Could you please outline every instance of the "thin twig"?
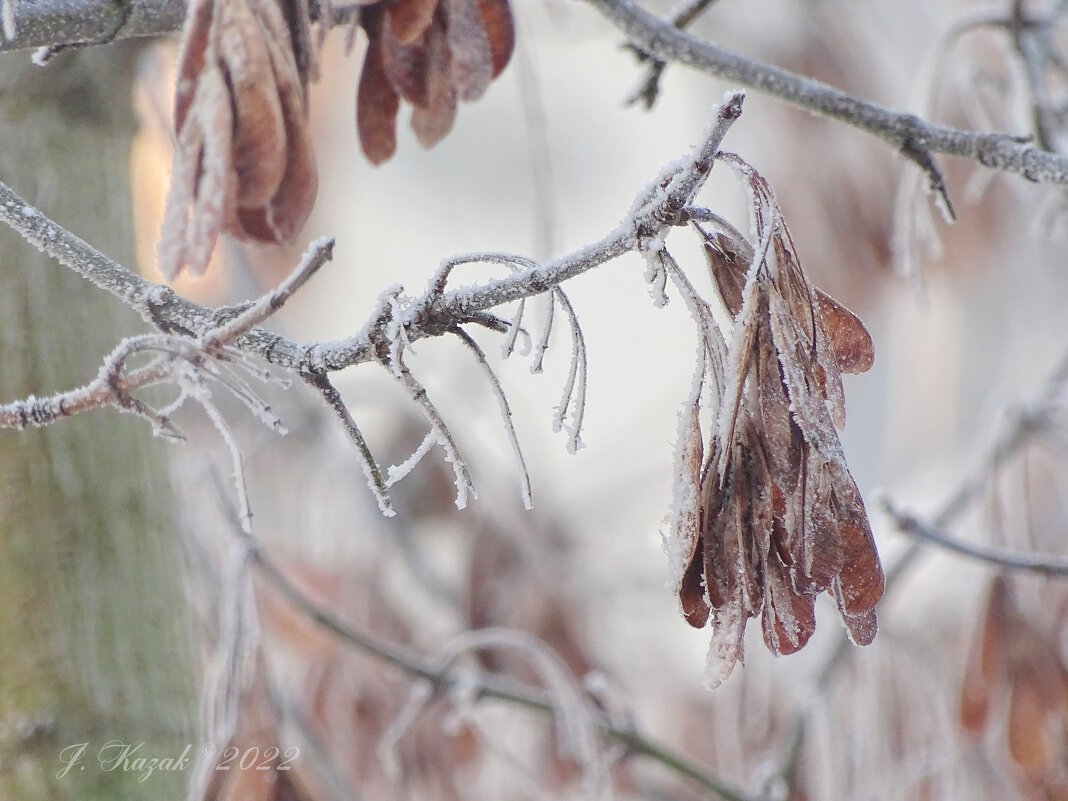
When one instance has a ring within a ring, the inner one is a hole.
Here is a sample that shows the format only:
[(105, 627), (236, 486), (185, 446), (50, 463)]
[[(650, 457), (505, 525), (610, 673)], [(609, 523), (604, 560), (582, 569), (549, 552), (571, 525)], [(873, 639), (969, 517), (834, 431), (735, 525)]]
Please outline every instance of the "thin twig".
[(216, 348), (235, 340), (266, 320), (276, 312), (328, 261), (332, 259), (335, 240), (329, 237), (324, 237), (311, 242), (297, 266), (278, 287), (266, 293), (230, 320), (207, 331), (200, 339), (204, 349)]
[[(634, 250), (636, 246), (635, 232), (640, 229), (646, 236), (655, 236), (675, 222), (707, 177), (709, 154), (714, 154), (741, 111), (742, 93), (735, 93), (713, 111), (713, 121), (695, 152), (671, 169), (672, 183), (665, 192), (656, 185), (638, 192), (638, 201), (620, 225), (601, 240), (561, 258), (525, 269), (479, 286), (428, 293), (409, 304), (403, 327), (408, 342), (447, 333), (455, 326), (470, 321), (490, 321), (485, 312), (504, 304), (548, 292), (560, 284)], [(171, 289), (148, 281), (114, 262), (34, 208), (5, 185), (0, 182), (0, 221), (8, 224), (35, 246), (139, 312), (146, 322), (163, 331), (197, 336), (219, 323), (216, 312), (178, 297)], [(326, 373), (381, 359), (384, 322), (388, 322), (388, 310), (379, 309), (359, 333), (340, 341), (302, 345), (255, 327), (230, 344), (248, 354), (297, 373)], [(513, 263), (524, 264), (518, 256)]]
[(351, 442), (355, 445), (360, 456), (363, 470), (381, 512), (388, 517), (395, 515), (388, 489), (389, 484), (383, 476), (379, 465), (347, 406), (325, 372), (317, 371), (308, 371), (300, 375), (305, 383), (317, 391), (340, 422)]
[[(412, 675), (426, 680), (439, 690), (447, 691), (456, 686), (474, 686), (477, 698), (490, 698), (548, 713), (554, 713), (554, 706), (543, 692), (519, 683), (442, 665), (438, 661), (425, 658), (409, 649), (347, 624), (328, 609), (310, 601), (259, 548), (251, 554), (252, 562), (271, 586), (312, 622), (330, 632), (345, 644), (377, 657)], [(694, 761), (650, 739), (631, 726), (619, 726), (602, 716), (597, 718), (597, 726), (603, 732), (624, 744), (631, 754), (645, 757), (661, 764), (705, 790), (729, 801), (767, 801), (719, 778)]]
[(1005, 568), (1030, 571), (1049, 576), (1068, 577), (1068, 558), (1041, 554), (1024, 554), (1002, 549), (962, 542), (952, 538), (937, 528), (898, 508), (888, 499), (884, 498), (882, 502), (883, 508), (894, 521), (898, 530), (920, 540), (935, 544), (947, 550)]
[(968, 132), (932, 124), (912, 114), (891, 111), (822, 83), (788, 71), (752, 60), (682, 32), (628, 0), (587, 0), (642, 49), (661, 59), (686, 65), (748, 87), (877, 136), (908, 157), (917, 153), (955, 155), (973, 160), (989, 168), (1021, 175), (1031, 181), (1068, 184), (1068, 157), (1036, 149), (1027, 138), (1003, 134)]
[(399, 352), (390, 362), (390, 368), (394, 376), (407, 391), (409, 396), (420, 408), (424, 416), (437, 435), (438, 440), (445, 451), (445, 459), (452, 467), (456, 492), (455, 504), (458, 510), (466, 508), (468, 495), (477, 496), (467, 463), (461, 454), (452, 433), (422, 384), (414, 375), (404, 362), (402, 356)]
[(511, 408), (499, 379), (489, 363), (485, 353), (475, 340), (461, 328), (457, 327), (454, 332), (469, 349), (474, 353), (476, 360), (487, 376), (500, 407), (501, 415), (509, 442), (512, 448), (519, 474), (521, 494), (525, 509), (533, 509), (532, 492), (529, 475), (512, 418)]
[[(640, 61), (649, 62), (649, 69), (646, 77), (639, 87), (626, 101), (629, 106), (640, 102), (648, 111), (655, 103), (660, 91), (660, 81), (668, 62), (662, 59), (654, 57), (637, 46), (630, 44)], [(688, 27), (717, 0), (687, 0), (684, 6), (670, 16), (670, 24), (681, 30)]]
[[(569, 319), (572, 335), (572, 358), (562, 400), (553, 419), (553, 431), (566, 430), (569, 434), (567, 448), (569, 453), (574, 454), (582, 447), (581, 432), (585, 410), (585, 402), (587, 387), (587, 356), (584, 336), (575, 311), (567, 295), (558, 287), (554, 294)], [(571, 411), (571, 425), (564, 424), (569, 407)]]

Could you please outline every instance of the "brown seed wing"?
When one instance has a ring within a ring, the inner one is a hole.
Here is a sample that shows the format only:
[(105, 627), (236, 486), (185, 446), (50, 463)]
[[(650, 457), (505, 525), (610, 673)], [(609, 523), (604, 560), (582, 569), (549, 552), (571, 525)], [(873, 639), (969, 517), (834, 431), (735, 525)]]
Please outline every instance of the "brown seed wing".
[(396, 148), (396, 119), (399, 109), (399, 97), (382, 65), (381, 46), (377, 37), (371, 37), (366, 53), (357, 92), (357, 128), (361, 146), (371, 164), (381, 164), (392, 156)]
[(393, 86), (403, 99), (417, 106), (426, 106), (428, 102), (428, 80), (429, 54), (426, 36), (406, 44), (394, 36), (387, 25), (382, 25), (381, 30), (381, 48), (382, 66)]
[(485, 91), (493, 77), (493, 60), (489, 42), (479, 9), (478, 0), (443, 0), (448, 10), (446, 23), (452, 81), (462, 100), (469, 101), (477, 100)]
[(990, 710), (992, 691), (1003, 679), (1007, 670), (1008, 634), (1014, 623), (1007, 583), (1004, 578), (999, 576), (992, 581), (986, 602), (983, 620), (977, 635), (977, 640), (965, 670), (961, 693), (960, 712), (961, 723), (967, 731), (977, 732), (986, 726)]
[(860, 494), (848, 471), (840, 465), (832, 465), (831, 474), (834, 480), (832, 504), (838, 523), (838, 540), (843, 557), (839, 578), (842, 594), (843, 609), (847, 614), (856, 615), (872, 610), (881, 598), (885, 589), (885, 580), (877, 551)]
[(825, 293), (816, 289), (816, 304), (835, 356), (838, 368), (843, 372), (855, 374), (864, 373), (874, 365), (874, 346), (870, 334), (859, 317)]
[[(188, 112), (195, 94), (197, 82), (201, 73), (205, 68), (212, 24), (212, 19), (216, 4), (214, 0), (194, 0), (187, 13), (182, 39), (182, 49), (179, 56), (174, 115), (175, 130), (180, 133), (184, 127)], [(214, 48), (210, 58), (215, 59)]]
[(425, 106), (415, 108), (412, 113), (411, 126), (421, 144), (428, 148), (438, 143), (452, 128), (456, 113), (457, 95), (450, 72), (450, 54), (443, 23), (439, 13), (428, 32), (428, 49), (427, 102)]
[(286, 171), (285, 127), (282, 108), (269, 54), (258, 23), (246, 3), (240, 1), (218, 4), (219, 48), (222, 69), (227, 79), (234, 116), (232, 153), (233, 165), (237, 175), (237, 203), (240, 208), (252, 208), (265, 205), (276, 192)]
[(282, 109), (285, 132), (285, 172), (276, 192), (265, 205), (255, 208), (238, 210), (239, 228), (235, 233), (266, 243), (291, 244), (304, 225), (313, 208), (318, 188), (317, 170), (305, 112), (305, 94), (288, 38), (282, 38), (284, 21), (279, 10), (263, 11), (259, 19), (265, 31), (272, 31), (265, 39)]
[(703, 541), (700, 537), (695, 544), (695, 552), (683, 576), (678, 593), (680, 602), (686, 621), (695, 628), (703, 628), (708, 620), (710, 609), (706, 597), (704, 582)]
[[(870, 645), (874, 640), (878, 630), (876, 610), (871, 610), (857, 615), (842, 614), (850, 639), (855, 645), (862, 646)], [(841, 602), (838, 595), (836, 583), (832, 591), (839, 603), (839, 608), (841, 611)]]
[(514, 20), (508, 0), (478, 0), (478, 8), (487, 37), (491, 53), (492, 77), (496, 78), (509, 63), (515, 44)]
[(707, 477), (703, 493), (702, 550), (700, 554), (709, 603), (714, 609), (724, 607), (734, 596), (736, 585), (734, 567), (737, 561), (736, 550), (737, 540), (732, 531), (733, 521), (728, 509), (724, 506), (726, 499), (725, 494), (718, 488), (716, 476), (712, 474)]
[(438, 5), (438, 0), (394, 0), (389, 4), (388, 15), (388, 29), (391, 35), (402, 45), (412, 44), (423, 36), (433, 19), (435, 11)]
[(190, 125), (198, 127), (203, 136), (199, 159), (194, 162), (199, 164), (193, 203), (193, 212), (188, 225), (186, 254), (190, 273), (194, 275), (202, 274), (209, 262), (220, 232), (231, 223), (234, 202), (233, 191), (235, 184), (231, 154), (232, 117), (227, 88), (219, 70), (208, 69), (202, 74), (198, 82), (197, 99), (191, 112), (197, 117), (190, 120)]
[(1052, 761), (1053, 752), (1056, 747), (1050, 740), (1046, 719), (1048, 700), (1041, 684), (1035, 680), (1029, 671), (1025, 670), (1016, 676), (1009, 698), (1007, 730), (1009, 753), (1013, 761), (1028, 774), (1039, 776)]
[(747, 621), (752, 615), (741, 608), (735, 601), (723, 608), (713, 611), (712, 634), (708, 657), (708, 666), (705, 677), (708, 688), (713, 689), (723, 683), (731, 674), (736, 664), (744, 661), (744, 633)]
[(773, 555), (765, 567), (765, 593), (762, 626), (765, 643), (772, 652), (778, 655), (787, 655), (799, 651), (808, 642), (815, 630), (815, 595), (795, 593), (785, 567)]
[(742, 308), (742, 295), (747, 271), (752, 261), (753, 248), (739, 235), (736, 239), (717, 232), (704, 242), (704, 250), (709, 269), (725, 307), (732, 317), (736, 317)]

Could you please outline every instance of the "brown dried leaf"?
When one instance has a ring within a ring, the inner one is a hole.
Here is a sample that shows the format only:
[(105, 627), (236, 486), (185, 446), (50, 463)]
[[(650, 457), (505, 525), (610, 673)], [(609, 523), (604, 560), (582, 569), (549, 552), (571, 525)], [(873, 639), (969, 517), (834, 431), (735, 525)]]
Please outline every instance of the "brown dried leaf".
[(765, 593), (762, 626), (765, 643), (769, 650), (778, 655), (787, 655), (799, 651), (808, 642), (815, 630), (815, 596), (796, 593), (782, 564), (772, 557), (765, 567)]
[(729, 232), (715, 232), (703, 241), (704, 250), (709, 269), (725, 307), (733, 318), (738, 316), (742, 306), (742, 296), (747, 272), (752, 262), (753, 256), (752, 246), (731, 227)]
[(1039, 681), (1033, 674), (1022, 673), (1013, 684), (1009, 699), (1007, 731), (1009, 754), (1013, 761), (1026, 773), (1033, 775), (1041, 775), (1049, 764), (1056, 746), (1051, 741), (1047, 732), (1046, 719), (1048, 700)]
[(215, 0), (194, 0), (187, 13), (183, 29), (181, 51), (179, 56), (174, 113), (175, 130), (181, 135), (189, 109), (194, 97), (198, 79), (205, 67), (206, 52), (209, 44), (212, 19), (215, 8)]
[[(229, 225), (233, 213), (235, 182), (232, 160), (231, 132), (233, 127), (227, 88), (219, 71), (215, 69), (208, 69), (201, 75), (197, 90), (198, 99), (192, 112), (195, 117), (190, 123), (198, 128), (203, 138), (198, 157), (183, 152), (176, 155), (199, 165), (193, 201), (193, 210), (186, 234), (186, 254), (191, 275), (201, 275), (209, 262), (220, 232)], [(180, 263), (168, 268), (172, 272), (163, 274), (173, 277), (181, 267)], [(163, 235), (161, 241), (168, 240)]]
[(388, 13), (388, 25), (384, 27), (397, 41), (401, 45), (411, 44), (422, 38), (432, 21), (438, 5), (438, 0), (394, 0), (389, 4)]
[(816, 305), (831, 344), (838, 367), (843, 372), (857, 374), (867, 372), (874, 364), (874, 347), (870, 334), (859, 317), (825, 293), (817, 289), (815, 295)]
[(379, 164), (389, 159), (396, 150), (396, 119), (399, 109), (399, 98), (382, 65), (381, 45), (378, 37), (371, 37), (366, 53), (357, 92), (357, 128), (362, 148), (370, 163)]
[(690, 408), (681, 432), (682, 439), (678, 447), (674, 504), (675, 513), (672, 528), (672, 539), (665, 544), (674, 565), (681, 566), (678, 575), (673, 578), (673, 592), (679, 592), (683, 582), (683, 576), (694, 561), (701, 535), (701, 477), (703, 465), (703, 437), (700, 424), (700, 404), (694, 401)]
[(508, 0), (478, 0), (478, 8), (487, 37), (491, 53), (492, 72), (491, 77), (496, 78), (508, 64), (515, 46), (515, 38), (514, 21)]
[(383, 68), (394, 88), (402, 98), (416, 106), (425, 106), (428, 102), (428, 78), (429, 56), (426, 36), (405, 45), (390, 32), (388, 25), (381, 25), (381, 55)]
[(703, 562), (704, 544), (702, 537), (697, 539), (695, 553), (683, 575), (678, 592), (680, 603), (686, 621), (695, 628), (703, 628), (707, 623), (710, 611), (710, 607), (706, 597), (706, 591), (704, 583), (704, 566)]
[(450, 54), (442, 21), (439, 14), (428, 33), (428, 49), (427, 102), (425, 106), (414, 108), (411, 119), (411, 126), (421, 144), (428, 148), (438, 143), (452, 128), (456, 113), (457, 95), (450, 73)]
[(269, 78), (273, 72), (265, 41), (260, 34), (258, 23), (245, 2), (223, 2), (217, 10), (219, 31), (218, 38), (221, 66), (229, 87), (234, 119), (232, 158), (238, 181), (237, 203), (242, 209), (263, 206), (275, 194), (286, 170), (285, 127), (277, 85)]
[(713, 613), (712, 634), (705, 677), (706, 686), (710, 689), (714, 689), (723, 683), (731, 674), (736, 664), (744, 662), (744, 632), (749, 615), (742, 610), (737, 603), (731, 603), (721, 609), (716, 609)]
[(446, 11), (446, 37), (450, 54), (451, 81), (463, 101), (474, 101), (481, 97), (493, 79), (493, 58), (487, 33), (480, 13), (478, 0), (442, 0)]

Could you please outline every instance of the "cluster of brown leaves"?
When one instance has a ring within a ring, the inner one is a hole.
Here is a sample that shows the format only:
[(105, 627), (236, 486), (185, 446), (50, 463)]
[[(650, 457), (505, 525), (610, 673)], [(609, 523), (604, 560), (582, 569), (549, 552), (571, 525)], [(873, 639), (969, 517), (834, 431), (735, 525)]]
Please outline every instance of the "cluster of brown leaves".
[(866, 372), (875, 359), (870, 336), (857, 316), (809, 284), (781, 219), (770, 236), (773, 256), (752, 267), (755, 249), (734, 229), (723, 223), (715, 234), (704, 233), (705, 253), (723, 304), (735, 319), (735, 330), (717, 430), (705, 457), (696, 401), (682, 448), (683, 468), (696, 490), (692, 514), (681, 515), (676, 526), (685, 567), (676, 583), (683, 611), (690, 624), (701, 629), (711, 619), (713, 626), (708, 682), (717, 686), (744, 657), (743, 638), (748, 619), (761, 615), (765, 645), (776, 654), (791, 654), (804, 646), (815, 630), (814, 598), (823, 590), (834, 596), (853, 643), (870, 644), (877, 630), (875, 607), (884, 590), (884, 578), (862, 499), (848, 468), (835, 430), (846, 422), (841, 372)]
[(963, 681), (960, 708), (960, 719), (965, 730), (977, 735), (985, 731), (1005, 736), (1008, 755), (1018, 770), (1027, 797), (1049, 801), (1068, 799), (1068, 770), (1064, 764), (1065, 746), (1068, 741), (1068, 670), (1055, 643), (1032, 623), (1015, 604), (1009, 580), (1000, 575), (992, 581), (984, 616)]
[(307, 127), (307, 87), (310, 50), (308, 5), (300, 0), (195, 0), (188, 11), (183, 37), (175, 104), (176, 145), (173, 177), (159, 246), (160, 270), (170, 280), (186, 265), (192, 274), (202, 273), (208, 263), (220, 233), (226, 232), (245, 240), (268, 244), (291, 243), (311, 212), (319, 184)]
[(411, 125), (419, 141), (428, 148), (442, 139), (452, 127), (458, 99), (476, 101), (510, 60), (514, 44), (513, 16), (506, 0), (372, 0), (364, 7), (362, 20), (369, 39), (357, 94), (357, 126), (361, 145), (368, 159), (377, 165), (391, 157), (396, 148), (396, 119), (401, 98), (413, 105)]

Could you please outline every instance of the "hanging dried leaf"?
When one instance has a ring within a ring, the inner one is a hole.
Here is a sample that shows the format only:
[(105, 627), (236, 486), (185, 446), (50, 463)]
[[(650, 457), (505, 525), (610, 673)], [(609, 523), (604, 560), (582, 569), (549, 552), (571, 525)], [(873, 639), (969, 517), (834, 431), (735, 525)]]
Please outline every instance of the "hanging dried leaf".
[(431, 23), (438, 5), (438, 0), (394, 0), (388, 5), (389, 33), (402, 45), (412, 44), (424, 36)]
[(515, 35), (513, 18), (508, 0), (478, 0), (478, 7), (491, 51), (492, 72), (491, 77), (496, 78), (509, 62), (515, 46)]
[(438, 143), (451, 130), (455, 117), (457, 102), (457, 92), (451, 81), (450, 56), (443, 24), (437, 20), (428, 31), (428, 48), (427, 101), (425, 105), (415, 107), (412, 112), (411, 127), (422, 145), (429, 148)]
[[(875, 607), (885, 588), (884, 577), (861, 496), (848, 470), (836, 431), (845, 421), (841, 371), (866, 371), (874, 361), (871, 340), (858, 317), (810, 285), (794, 252), (785, 223), (764, 208), (764, 218), (771, 227), (767, 260), (755, 261), (755, 248), (727, 223), (717, 220), (717, 232), (703, 234), (705, 255), (724, 306), (735, 318), (728, 359), (729, 374), (723, 382), (717, 433), (709, 449), (716, 455), (703, 477), (698, 536), (689, 531), (690, 517), (676, 519), (677, 544), (698, 543), (677, 588), (686, 621), (700, 628), (711, 618), (713, 633), (707, 681), (716, 687), (743, 658), (742, 638), (747, 620), (760, 615), (765, 644), (776, 655), (800, 651), (815, 632), (815, 596), (823, 591), (835, 598), (853, 643), (870, 644), (877, 630)], [(680, 446), (680, 467), (685, 470), (686, 448)]]
[(392, 85), (402, 99), (417, 106), (425, 106), (428, 102), (428, 83), (429, 51), (426, 33), (422, 34), (415, 42), (405, 43), (393, 35), (388, 26), (383, 25), (381, 37), (382, 58), (382, 67)]
[(291, 243), (312, 210), (317, 189), (317, 176), (306, 126), (307, 102), (306, 91), (309, 50), (307, 7), (297, 0), (198, 0), (189, 9), (183, 38), (175, 102), (176, 145), (174, 174), (162, 228), (159, 250), (161, 272), (170, 280), (186, 266), (194, 275), (204, 271), (222, 231), (266, 244)]
[(476, 100), (482, 95), (492, 79), (492, 57), (489, 43), (476, 0), (445, 0), (447, 21), (446, 34), (450, 54), (451, 78), (460, 98), (466, 101)]
[(396, 147), (395, 125), (399, 106), (399, 97), (384, 68), (381, 55), (381, 44), (379, 36), (371, 40), (366, 53), (357, 93), (357, 128), (362, 149), (369, 160), (374, 164), (379, 164), (392, 157)]
[(395, 128), (400, 98), (414, 105), (410, 124), (423, 147), (432, 147), (452, 129), (458, 100), (476, 101), (509, 62), (514, 46), (514, 26), (508, 0), (379, 0), (364, 7), (361, 20), (369, 40), (357, 96), (357, 120), (361, 145), (369, 160), (377, 164), (389, 158), (395, 150)]
[(1059, 642), (1061, 635), (1059, 622), (1050, 636), (1033, 623), (1018, 607), (1012, 595), (1012, 586), (1005, 575), (992, 579), (984, 615), (971, 650), (961, 688), (960, 719), (963, 729), (975, 735), (989, 729), (999, 733), (1008, 756), (1017, 767), (1023, 783), (1032, 788), (1063, 788), (1064, 737), (1068, 730), (1068, 669), (1060, 653)]

